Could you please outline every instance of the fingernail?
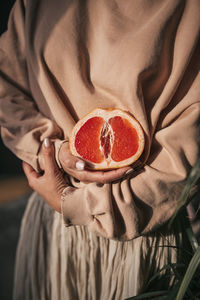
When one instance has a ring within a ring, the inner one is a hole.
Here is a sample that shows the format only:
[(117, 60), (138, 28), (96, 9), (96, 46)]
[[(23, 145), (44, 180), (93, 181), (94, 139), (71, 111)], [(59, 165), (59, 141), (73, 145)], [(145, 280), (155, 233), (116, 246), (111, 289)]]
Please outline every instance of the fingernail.
[(130, 169), (126, 171), (125, 174), (126, 175), (130, 174), (130, 173), (134, 172), (134, 169)]
[(80, 171), (84, 170), (85, 166), (85, 163), (82, 161), (77, 161), (76, 164), (76, 169)]
[(44, 145), (46, 148), (50, 147), (50, 139), (49, 138), (45, 138), (44, 141)]

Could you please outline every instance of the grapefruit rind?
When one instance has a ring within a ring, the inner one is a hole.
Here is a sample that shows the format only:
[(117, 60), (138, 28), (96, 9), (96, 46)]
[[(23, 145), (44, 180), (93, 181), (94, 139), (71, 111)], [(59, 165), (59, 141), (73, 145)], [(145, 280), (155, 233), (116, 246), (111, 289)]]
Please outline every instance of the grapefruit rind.
[(135, 154), (125, 160), (116, 162), (109, 158), (100, 163), (92, 163), (89, 161), (90, 168), (96, 170), (103, 170), (120, 168), (126, 166), (133, 164), (141, 155), (144, 149), (144, 140), (145, 142), (143, 130), (141, 126), (137, 120), (131, 115), (125, 111), (124, 111), (120, 109), (110, 109), (112, 108), (106, 109), (98, 108), (96, 109), (95, 109), (89, 113), (84, 117), (77, 122), (72, 131), (69, 140), (69, 147), (72, 154), (73, 155), (82, 158), (77, 151), (75, 145), (75, 139), (76, 135), (80, 129), (90, 118), (95, 117), (99, 117), (103, 118), (105, 122), (107, 122), (113, 117), (119, 116), (123, 118), (128, 120), (136, 130), (138, 135), (138, 148)]

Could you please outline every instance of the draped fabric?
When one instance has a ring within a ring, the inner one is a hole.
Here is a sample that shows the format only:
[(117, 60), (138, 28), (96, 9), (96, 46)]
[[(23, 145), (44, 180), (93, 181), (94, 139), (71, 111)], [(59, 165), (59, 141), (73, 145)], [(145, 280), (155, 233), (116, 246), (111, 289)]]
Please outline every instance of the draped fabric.
[[(167, 226), (162, 227), (156, 232), (146, 236), (142, 236), (130, 241), (122, 242), (104, 238), (91, 233), (87, 228), (83, 226), (65, 227), (61, 215), (54, 212), (48, 206), (36, 193), (32, 193), (23, 219), (16, 260), (15, 279), (14, 300), (19, 300), (23, 299), (30, 300), (64, 300), (68, 299), (79, 300), (109, 300), (113, 299), (118, 300), (124, 299), (138, 294), (144, 291), (150, 279), (165, 266), (175, 263), (183, 264), (186, 266), (190, 258), (191, 251), (185, 230), (187, 222), (181, 215), (170, 230)], [(157, 290), (168, 289), (174, 281), (174, 277), (173, 272), (170, 268), (166, 268), (155, 281), (148, 288)]]
[(17, 0), (10, 16), (8, 30), (0, 37), (0, 121), (2, 137), (6, 145), (19, 157), (32, 165), (35, 169), (40, 170), (43, 164), (40, 152), (41, 143), (46, 136), (52, 138), (55, 144), (57, 164), (60, 144), (69, 137), (72, 128), (77, 121), (91, 110), (97, 107), (107, 108), (111, 107), (124, 109), (134, 115), (143, 128), (145, 136), (145, 150), (140, 160), (140, 167), (127, 177), (122, 178), (119, 182), (99, 186), (95, 182), (87, 185), (77, 184), (68, 187), (63, 191), (62, 202), (62, 213), (66, 224), (85, 225), (93, 232), (112, 239), (129, 240), (151, 231), (168, 220), (173, 213), (187, 177), (198, 156), (200, 93), (199, 57), (200, 5), (198, 0), (126, 1), (61, 0), (57, 4), (54, 0), (34, 1)]
[(36, 194), (32, 196), (23, 221), (17, 257), (15, 293), (15, 299), (85, 299), (119, 299), (139, 293), (144, 287), (148, 278), (167, 262), (177, 262), (179, 258), (172, 248), (161, 248), (165, 240), (171, 245), (180, 245), (184, 231), (182, 224), (179, 232), (171, 232), (166, 229), (162, 235), (158, 234), (174, 212), (188, 175), (199, 154), (200, 76), (199, 71), (200, 55), (199, 46), (200, 18), (200, 0), (162, 0), (158, 1), (106, 0), (42, 0), (17, 0), (9, 17), (8, 29), (0, 38), (0, 122), (2, 139), (7, 146), (21, 159), (29, 163), (38, 171), (44, 168), (40, 149), (44, 138), (49, 137), (54, 141), (56, 161), (60, 167), (58, 154), (61, 144), (68, 139), (71, 131), (76, 122), (95, 107), (123, 109), (133, 114), (143, 128), (145, 136), (145, 148), (138, 167), (133, 165), (134, 172), (115, 182), (104, 184), (93, 183), (85, 184), (70, 177), (69, 184), (62, 192), (62, 216), (52, 212)]

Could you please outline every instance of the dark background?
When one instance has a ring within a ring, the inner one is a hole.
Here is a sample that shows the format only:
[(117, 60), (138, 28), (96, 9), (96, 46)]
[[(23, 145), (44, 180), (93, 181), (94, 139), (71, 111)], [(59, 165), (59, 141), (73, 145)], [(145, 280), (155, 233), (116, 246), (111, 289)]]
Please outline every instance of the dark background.
[[(11, 300), (12, 298), (13, 282), (14, 266), (17, 243), (19, 237), (20, 225), (21, 221), (30, 191), (27, 187), (27, 183), (22, 170), (21, 161), (14, 156), (4, 145), (0, 135), (0, 300)], [(16, 0), (0, 0), (0, 35), (7, 29), (7, 25), (9, 13), (15, 1)], [(194, 231), (200, 242), (200, 215), (194, 212), (199, 210), (199, 206), (200, 194), (187, 209), (192, 222)], [(8, 193), (10, 197), (7, 197)]]
[[(4, 146), (0, 134), (0, 300), (12, 300), (13, 287), (14, 271), (16, 249), (19, 236), (21, 220), (24, 212), (30, 191), (26, 179), (23, 174), (21, 162), (15, 155)], [(7, 29), (7, 25), (9, 13), (15, 1), (16, 0), (0, 0), (0, 35)]]
[[(11, 175), (22, 174), (22, 169), (20, 160), (15, 157), (4, 145), (0, 136), (0, 180), (2, 176), (4, 177), (8, 175)], [(1, 34), (7, 29), (7, 25), (9, 13), (15, 1), (16, 0), (1, 0), (0, 3), (0, 34)]]

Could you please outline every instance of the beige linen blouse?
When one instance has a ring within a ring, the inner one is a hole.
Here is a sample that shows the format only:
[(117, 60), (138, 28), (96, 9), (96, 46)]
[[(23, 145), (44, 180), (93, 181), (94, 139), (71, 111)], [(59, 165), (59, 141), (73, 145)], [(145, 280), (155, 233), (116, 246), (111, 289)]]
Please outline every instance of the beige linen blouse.
[(120, 108), (131, 112), (143, 127), (145, 134), (145, 151), (141, 160), (141, 167), (135, 169), (134, 173), (123, 178), (117, 182), (101, 185), (97, 183), (84, 184), (73, 181), (73, 186), (68, 186), (62, 193), (62, 212), (66, 224), (87, 225), (93, 232), (112, 239), (127, 240), (149, 232), (167, 221), (174, 212), (186, 178), (198, 155), (200, 96), (199, 52), (200, 12), (200, 0), (162, 0), (158, 1), (106, 0), (65, 0), (61, 1), (49, 0), (17, 0), (9, 19), (8, 30), (0, 37), (0, 121), (2, 138), (7, 146), (21, 159), (32, 165), (37, 171), (41, 167), (40, 146), (45, 137), (50, 137), (55, 141), (56, 157), (58, 162), (58, 150), (63, 140), (67, 139), (75, 123), (88, 112), (97, 107), (107, 108), (111, 107)]

